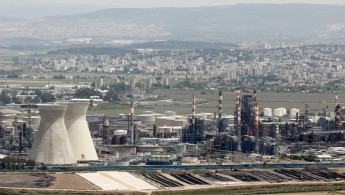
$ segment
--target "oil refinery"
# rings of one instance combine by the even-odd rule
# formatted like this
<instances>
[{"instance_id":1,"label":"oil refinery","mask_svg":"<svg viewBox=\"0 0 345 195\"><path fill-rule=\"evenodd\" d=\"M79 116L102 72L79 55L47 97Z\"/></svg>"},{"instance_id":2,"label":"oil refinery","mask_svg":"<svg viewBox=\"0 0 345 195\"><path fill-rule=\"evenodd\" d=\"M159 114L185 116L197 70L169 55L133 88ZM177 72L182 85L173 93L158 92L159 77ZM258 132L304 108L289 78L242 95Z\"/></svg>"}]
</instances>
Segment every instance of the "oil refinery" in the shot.
<instances>
[{"instance_id":1,"label":"oil refinery","mask_svg":"<svg viewBox=\"0 0 345 195\"><path fill-rule=\"evenodd\" d=\"M116 117L108 117L104 115L87 115L87 111L92 102L84 99L75 99L65 102L54 102L47 104L30 105L22 112L13 110L11 115L8 109L3 109L1 116L1 147L4 154L16 156L50 166L69 166L166 165L227 165L265 163L297 163L291 158L281 158L291 155L291 151L297 148L303 151L312 151L316 161L323 162L345 162L344 158L335 151L340 151L345 140L344 125L344 108L338 103L338 92L335 93L334 112L324 109L321 117L309 112L309 105L305 104L304 113L298 108L260 108L256 91L250 92L237 88L234 113L223 113L223 92L219 91L218 96L218 105L214 113L197 113L197 95L193 94L191 98L191 113L187 115L179 115L174 111L166 111L162 114L146 110L136 116L135 111L136 102L132 101L128 105L129 114L120 114Z\"/></svg>"}]
</instances>

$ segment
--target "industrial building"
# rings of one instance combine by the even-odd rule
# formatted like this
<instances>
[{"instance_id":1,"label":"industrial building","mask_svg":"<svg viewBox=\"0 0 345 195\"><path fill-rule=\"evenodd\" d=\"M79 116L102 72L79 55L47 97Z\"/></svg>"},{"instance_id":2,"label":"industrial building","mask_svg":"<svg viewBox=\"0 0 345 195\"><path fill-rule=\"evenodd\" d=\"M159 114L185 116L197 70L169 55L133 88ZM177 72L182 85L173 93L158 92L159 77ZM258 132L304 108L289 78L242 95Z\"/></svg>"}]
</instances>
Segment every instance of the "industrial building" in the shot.
<instances>
[{"instance_id":1,"label":"industrial building","mask_svg":"<svg viewBox=\"0 0 345 195\"><path fill-rule=\"evenodd\" d=\"M322 149L332 146L337 147L345 143L344 124L344 110L337 101L337 94L333 113L323 109L323 115L318 116L313 113L309 112L309 104L305 105L304 112L299 108L292 108L288 110L284 107L272 108L259 108L260 100L255 92L236 89L236 106L233 114L223 113L223 92L218 92L218 105L214 113L197 113L197 96L193 94L191 104L191 114L185 115L180 115L174 111L165 110L162 114L151 111L144 111L136 116L134 107L135 103L130 101L129 114L120 114L116 117L108 117L104 115L86 115L90 102L74 99L68 102L53 103L42 105L28 105L21 111L2 110L0 130L1 145L8 153L48 165L82 165L89 164L93 166L108 165L135 165L139 164L156 165L166 165L186 163L204 163L202 164L242 162L248 155L252 155L253 162L263 162L254 155L279 155L287 152L287 148L295 147L304 148L316 147Z\"/></svg>"}]
</instances>

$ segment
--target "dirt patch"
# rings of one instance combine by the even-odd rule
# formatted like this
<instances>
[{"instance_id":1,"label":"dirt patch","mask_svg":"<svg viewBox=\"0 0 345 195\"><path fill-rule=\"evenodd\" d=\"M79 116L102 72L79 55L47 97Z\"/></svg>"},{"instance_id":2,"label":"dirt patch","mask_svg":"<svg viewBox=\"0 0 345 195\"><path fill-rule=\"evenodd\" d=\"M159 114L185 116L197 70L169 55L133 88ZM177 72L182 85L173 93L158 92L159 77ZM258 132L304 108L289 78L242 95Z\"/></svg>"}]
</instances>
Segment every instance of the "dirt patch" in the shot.
<instances>
[{"instance_id":1,"label":"dirt patch","mask_svg":"<svg viewBox=\"0 0 345 195\"><path fill-rule=\"evenodd\" d=\"M0 186L3 187L10 187L31 188L46 188L50 186L55 179L55 177L48 175L44 173L26 173L28 174L22 173L1 173L0 176Z\"/></svg>"},{"instance_id":2,"label":"dirt patch","mask_svg":"<svg viewBox=\"0 0 345 195\"><path fill-rule=\"evenodd\" d=\"M53 177L55 177L55 180L49 188L50 189L62 189L81 190L95 190L97 189L93 187L82 178L74 174L68 173L55 173L57 174L52 174Z\"/></svg>"}]
</instances>

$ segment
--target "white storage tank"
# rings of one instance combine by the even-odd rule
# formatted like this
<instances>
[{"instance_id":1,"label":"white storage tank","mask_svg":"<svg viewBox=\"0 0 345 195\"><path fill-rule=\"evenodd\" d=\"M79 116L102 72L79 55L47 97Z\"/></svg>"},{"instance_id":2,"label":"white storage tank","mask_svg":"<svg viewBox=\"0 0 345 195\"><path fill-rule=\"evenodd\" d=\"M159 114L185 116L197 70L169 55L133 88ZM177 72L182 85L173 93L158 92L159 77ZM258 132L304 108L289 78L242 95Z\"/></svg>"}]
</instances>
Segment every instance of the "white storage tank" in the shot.
<instances>
[{"instance_id":1,"label":"white storage tank","mask_svg":"<svg viewBox=\"0 0 345 195\"><path fill-rule=\"evenodd\" d=\"M274 109L273 113L275 117L282 117L283 115L283 111L279 108L275 109Z\"/></svg>"},{"instance_id":2,"label":"white storage tank","mask_svg":"<svg viewBox=\"0 0 345 195\"><path fill-rule=\"evenodd\" d=\"M166 117L162 114L156 113L152 115L156 116L155 117L155 118L162 117Z\"/></svg>"},{"instance_id":3,"label":"white storage tank","mask_svg":"<svg viewBox=\"0 0 345 195\"><path fill-rule=\"evenodd\" d=\"M172 125L172 121L176 120L174 119L176 118L166 117L157 117L156 120L156 124L159 125L166 125L170 126Z\"/></svg>"},{"instance_id":4,"label":"white storage tank","mask_svg":"<svg viewBox=\"0 0 345 195\"><path fill-rule=\"evenodd\" d=\"M272 115L272 109L270 108L264 108L263 111L265 117L271 117Z\"/></svg>"},{"instance_id":5,"label":"white storage tank","mask_svg":"<svg viewBox=\"0 0 345 195\"><path fill-rule=\"evenodd\" d=\"M144 114L140 115L136 115L135 118L137 120L139 120L143 122L144 123L154 123L155 121L155 117L156 116L147 114Z\"/></svg>"},{"instance_id":6,"label":"white storage tank","mask_svg":"<svg viewBox=\"0 0 345 195\"><path fill-rule=\"evenodd\" d=\"M127 135L127 130L115 130L114 133L114 135L120 136L123 135Z\"/></svg>"},{"instance_id":7,"label":"white storage tank","mask_svg":"<svg viewBox=\"0 0 345 195\"><path fill-rule=\"evenodd\" d=\"M186 144L180 143L182 144L179 144L175 145L175 151L176 153L181 154L186 153Z\"/></svg>"},{"instance_id":8,"label":"white storage tank","mask_svg":"<svg viewBox=\"0 0 345 195\"><path fill-rule=\"evenodd\" d=\"M126 115L124 114L118 114L118 118L121 119L126 119Z\"/></svg>"},{"instance_id":9,"label":"white storage tank","mask_svg":"<svg viewBox=\"0 0 345 195\"><path fill-rule=\"evenodd\" d=\"M39 124L41 119L39 116L32 116L31 119L31 124ZM28 122L29 122L29 117L23 117L23 121Z\"/></svg>"},{"instance_id":10,"label":"white storage tank","mask_svg":"<svg viewBox=\"0 0 345 195\"><path fill-rule=\"evenodd\" d=\"M176 119L178 120L174 120L172 124L172 126L184 126L188 124L187 120L186 120Z\"/></svg>"},{"instance_id":11,"label":"white storage tank","mask_svg":"<svg viewBox=\"0 0 345 195\"><path fill-rule=\"evenodd\" d=\"M293 108L291 109L290 110L290 117L296 117L296 114L299 113L299 109Z\"/></svg>"},{"instance_id":12,"label":"white storage tank","mask_svg":"<svg viewBox=\"0 0 345 195\"><path fill-rule=\"evenodd\" d=\"M198 145L196 144L186 144L186 150L189 152L198 150Z\"/></svg>"},{"instance_id":13,"label":"white storage tank","mask_svg":"<svg viewBox=\"0 0 345 195\"><path fill-rule=\"evenodd\" d=\"M282 110L282 112L283 116L287 114L287 112L286 108L278 108Z\"/></svg>"},{"instance_id":14,"label":"white storage tank","mask_svg":"<svg viewBox=\"0 0 345 195\"><path fill-rule=\"evenodd\" d=\"M152 111L143 111L142 114L145 115L153 115L156 114Z\"/></svg>"},{"instance_id":15,"label":"white storage tank","mask_svg":"<svg viewBox=\"0 0 345 195\"><path fill-rule=\"evenodd\" d=\"M164 115L168 117L176 116L176 112L172 111L167 111L163 113L165 114Z\"/></svg>"}]
</instances>

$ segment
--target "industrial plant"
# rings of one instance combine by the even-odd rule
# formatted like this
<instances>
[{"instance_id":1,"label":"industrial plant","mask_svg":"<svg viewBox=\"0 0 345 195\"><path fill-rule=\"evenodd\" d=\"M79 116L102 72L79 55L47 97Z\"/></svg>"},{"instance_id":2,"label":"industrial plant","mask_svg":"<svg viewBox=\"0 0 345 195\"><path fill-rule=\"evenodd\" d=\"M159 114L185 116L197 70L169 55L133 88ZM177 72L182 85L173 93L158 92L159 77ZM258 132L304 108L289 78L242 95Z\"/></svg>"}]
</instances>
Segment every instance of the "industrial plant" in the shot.
<instances>
[{"instance_id":1,"label":"industrial plant","mask_svg":"<svg viewBox=\"0 0 345 195\"><path fill-rule=\"evenodd\" d=\"M251 92L244 89L236 88L235 110L231 113L223 113L223 92L219 91L218 96L218 105L214 113L197 113L197 94L192 94L191 99L191 111L189 115L179 115L174 111L167 110L163 113L158 113L151 111L142 111L139 115L135 114L135 100L128 104L128 114L120 114L116 117L108 117L104 115L87 115L88 108L92 103L92 99L73 99L69 101L53 102L45 104L32 105L30 100L22 109L3 109L1 115L1 129L0 133L2 154L17 156L21 159L30 159L50 167L73 166L98 166L175 165L234 165L264 163L299 163L294 151L298 148L299 155L304 156L313 155L313 161L330 163L345 162L342 151L345 151L341 144L345 142L344 123L345 109L338 103L338 93L335 92L334 112L326 109L319 113L310 113L308 104L305 104L304 113L298 108L293 108L289 110L285 108L260 108L256 91Z\"/></svg>"}]
</instances>

